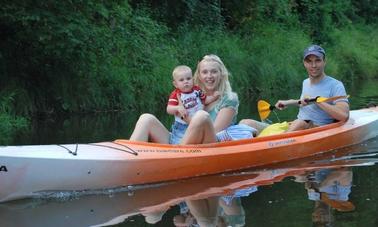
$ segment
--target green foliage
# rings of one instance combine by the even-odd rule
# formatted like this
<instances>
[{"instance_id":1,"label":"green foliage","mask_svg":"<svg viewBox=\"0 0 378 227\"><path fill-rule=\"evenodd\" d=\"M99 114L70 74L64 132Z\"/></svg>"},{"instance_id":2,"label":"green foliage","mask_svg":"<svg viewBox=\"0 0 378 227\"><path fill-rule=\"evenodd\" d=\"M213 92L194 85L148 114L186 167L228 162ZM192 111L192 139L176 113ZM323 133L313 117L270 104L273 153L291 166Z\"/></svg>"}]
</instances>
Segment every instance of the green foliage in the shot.
<instances>
[{"instance_id":1,"label":"green foliage","mask_svg":"<svg viewBox=\"0 0 378 227\"><path fill-rule=\"evenodd\" d=\"M327 63L327 70L343 79L347 77L354 81L357 76L372 77L377 75L376 63L376 26L364 26L354 22L374 21L375 3L367 10L368 2L309 0L281 1L275 0L235 1L201 1L197 0L183 1L164 0L154 1L100 1L96 0L76 1L53 1L33 2L23 0L4 3L0 11L0 28L2 32L0 47L0 88L5 96L14 99L8 107L13 113L28 116L40 113L44 114L123 110L133 109L154 111L166 103L166 97L172 89L171 72L177 64L186 64L195 69L197 63L205 54L214 53L221 57L232 74L231 82L240 97L257 98L287 94L287 90L298 90L304 74L301 58L302 49L312 42L324 45L331 57Z\"/></svg>"},{"instance_id":2,"label":"green foliage","mask_svg":"<svg viewBox=\"0 0 378 227\"><path fill-rule=\"evenodd\" d=\"M7 86L17 86L26 91L23 97L15 97L23 101L23 109L17 109L23 113L32 113L38 111L44 112L59 109L76 111L84 109L89 106L93 107L105 104L93 97L98 97L98 84L94 83L96 77L101 81L101 76L107 68L111 66L112 56L120 54L120 49L124 46L122 41L125 37L124 26L130 15L126 1L118 1L111 3L99 3L91 1L80 1L76 2L66 1L45 1L41 2L17 1L2 6L0 17L2 22L1 26L5 31L5 39L2 46L2 54L6 62L5 76L1 78ZM14 80L10 81L11 76Z\"/></svg>"},{"instance_id":3,"label":"green foliage","mask_svg":"<svg viewBox=\"0 0 378 227\"><path fill-rule=\"evenodd\" d=\"M262 0L251 1L245 0L240 1L234 0L229 1L222 1L222 14L225 19L227 27L235 30L239 30L247 35L256 32L259 28L264 28L266 23L274 23L281 26L290 28L291 27L299 27L299 22L298 15L296 12L296 2L288 0L283 1L275 0L270 0L266 1Z\"/></svg>"},{"instance_id":4,"label":"green foliage","mask_svg":"<svg viewBox=\"0 0 378 227\"><path fill-rule=\"evenodd\" d=\"M377 37L378 33L373 27L360 25L358 28L351 28L335 29L330 35L334 41L334 45L329 48L329 56L331 56L331 64L328 64L329 71L333 73L346 82L353 84L361 79L366 79L376 77L378 74L378 67L377 63L378 55L378 51L376 44L378 41Z\"/></svg>"},{"instance_id":5,"label":"green foliage","mask_svg":"<svg viewBox=\"0 0 378 227\"><path fill-rule=\"evenodd\" d=\"M378 1L374 0L352 0L352 3L355 9L355 13L360 17L358 18L369 24L377 24L378 20L378 16L377 18L378 12Z\"/></svg>"},{"instance_id":6,"label":"green foliage","mask_svg":"<svg viewBox=\"0 0 378 227\"><path fill-rule=\"evenodd\" d=\"M144 8L149 10L152 17L156 20L168 25L172 30L176 31L179 26L183 25L187 25L193 27L211 26L216 29L223 26L224 19L221 14L221 7L222 3L218 0L203 1L199 0L156 0L152 1L146 0L129 0L130 4L133 8L138 9Z\"/></svg>"},{"instance_id":7,"label":"green foliage","mask_svg":"<svg viewBox=\"0 0 378 227\"><path fill-rule=\"evenodd\" d=\"M294 13L296 4L290 0L271 0L267 1L261 0L255 2L251 11L256 13L255 14L254 18L263 23L267 21L276 23L280 24L284 24L292 26L297 24L298 19L298 15Z\"/></svg>"},{"instance_id":8,"label":"green foliage","mask_svg":"<svg viewBox=\"0 0 378 227\"><path fill-rule=\"evenodd\" d=\"M131 18L131 11L126 1L101 2L95 1L66 2L46 1L33 4L26 1L22 2L18 1L4 5L0 14L2 22L1 27L6 31L1 54L5 62L3 69L4 73L1 78L2 86L9 88L18 88L21 92L17 92L16 100L23 105L16 105L17 113L32 114L37 112L50 113L65 111L70 112L113 110L139 106L147 83L161 81L161 77L169 79L172 62L161 53L171 55L171 47L161 43L168 29L148 17L148 12L134 11ZM151 91L155 94L165 94L161 87L157 87ZM146 105L157 104L152 101Z\"/></svg>"},{"instance_id":9,"label":"green foliage","mask_svg":"<svg viewBox=\"0 0 378 227\"><path fill-rule=\"evenodd\" d=\"M132 38L128 40L126 47L127 51L127 59L124 59L124 73L123 78L129 86L128 91L123 92L125 96L132 97L133 101L128 103L133 103L133 108L148 108L152 110L162 105L166 100L172 87L172 79L171 74L173 70L174 66L178 64L175 57L176 53L174 48L165 41L172 39L166 35L168 31L166 27L159 24L147 16L149 13L144 10L134 11L134 16L129 28L129 33Z\"/></svg>"},{"instance_id":10,"label":"green foliage","mask_svg":"<svg viewBox=\"0 0 378 227\"><path fill-rule=\"evenodd\" d=\"M341 0L333 1L325 1L321 0L317 1L309 0L298 0L296 6L300 21L303 27L309 34L315 42L319 43L329 41L328 33L338 26L348 25L351 22L347 15L353 15L353 8L350 1Z\"/></svg>"},{"instance_id":11,"label":"green foliage","mask_svg":"<svg viewBox=\"0 0 378 227\"><path fill-rule=\"evenodd\" d=\"M5 145L10 143L15 136L15 135L19 133L19 131L26 129L28 124L27 120L24 118L17 117L10 115L9 114L0 112L0 133L1 135L0 140L0 144Z\"/></svg>"},{"instance_id":12,"label":"green foliage","mask_svg":"<svg viewBox=\"0 0 378 227\"><path fill-rule=\"evenodd\" d=\"M15 115L13 113L12 103L14 102L14 93L12 93L8 95L4 94L4 92L0 92L0 136L1 134L0 140L0 144L9 144L13 138L18 132L27 128L28 123L27 119L22 117L18 117Z\"/></svg>"},{"instance_id":13,"label":"green foliage","mask_svg":"<svg viewBox=\"0 0 378 227\"><path fill-rule=\"evenodd\" d=\"M257 93L258 98L263 98L274 97L278 95L288 96L288 91L296 91L300 92L301 81L304 79L304 73L302 63L302 49L310 43L309 38L302 32L295 29L291 29L281 28L274 24L267 24L265 28L257 31L253 37L248 40L247 47L252 59L251 64L254 68L253 83L253 87Z\"/></svg>"}]
</instances>

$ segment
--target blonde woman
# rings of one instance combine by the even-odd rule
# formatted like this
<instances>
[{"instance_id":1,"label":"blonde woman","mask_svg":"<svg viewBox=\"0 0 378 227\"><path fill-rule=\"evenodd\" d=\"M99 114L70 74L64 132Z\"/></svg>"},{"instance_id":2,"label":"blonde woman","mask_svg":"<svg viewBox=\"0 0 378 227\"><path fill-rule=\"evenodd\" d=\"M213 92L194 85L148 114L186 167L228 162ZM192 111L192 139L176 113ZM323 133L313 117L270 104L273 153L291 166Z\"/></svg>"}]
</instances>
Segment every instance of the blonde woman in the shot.
<instances>
[{"instance_id":1,"label":"blonde woman","mask_svg":"<svg viewBox=\"0 0 378 227\"><path fill-rule=\"evenodd\" d=\"M223 140L229 140L252 137L253 129L245 125L232 126L236 123L239 103L237 94L232 91L229 79L229 73L225 66L219 57L215 55L206 55L198 64L194 76L194 83L199 86L206 95L211 96L216 93L220 93L220 98L205 107L205 110L201 110L197 111L190 122L188 127L180 144L195 144L210 143ZM150 114L143 114L139 119L129 140L148 141L167 144L170 143L171 134L165 126L154 116Z\"/></svg>"},{"instance_id":2,"label":"blonde woman","mask_svg":"<svg viewBox=\"0 0 378 227\"><path fill-rule=\"evenodd\" d=\"M198 110L193 116L180 143L183 144L196 144L211 143L219 141L240 139L253 137L254 129L244 124L235 125L237 118L239 102L237 94L233 92L229 80L229 73L225 66L219 57L215 55L205 55L198 64L194 76L194 83L208 96L212 96L219 92L220 97L215 101L205 106L205 110ZM154 116L150 114L143 114L139 119L129 140L148 141L159 143L173 143L172 135L160 121ZM191 213L197 221L200 226L216 226L218 219L219 197L211 197L213 198L185 201Z\"/></svg>"},{"instance_id":3,"label":"blonde woman","mask_svg":"<svg viewBox=\"0 0 378 227\"><path fill-rule=\"evenodd\" d=\"M239 101L236 93L233 92L229 81L229 75L228 71L219 57L215 55L206 55L198 64L194 76L194 81L207 95L211 96L216 92L220 92L220 97L217 101L210 104L205 107L205 111L198 111L194 116L182 140L182 144L194 144L209 143L219 141L240 139L253 137L254 129L244 124L235 125L238 111ZM208 227L217 226L219 219L218 215L219 205L219 197L211 197L206 199L192 200L185 201L191 213L199 226L204 226Z\"/></svg>"}]
</instances>

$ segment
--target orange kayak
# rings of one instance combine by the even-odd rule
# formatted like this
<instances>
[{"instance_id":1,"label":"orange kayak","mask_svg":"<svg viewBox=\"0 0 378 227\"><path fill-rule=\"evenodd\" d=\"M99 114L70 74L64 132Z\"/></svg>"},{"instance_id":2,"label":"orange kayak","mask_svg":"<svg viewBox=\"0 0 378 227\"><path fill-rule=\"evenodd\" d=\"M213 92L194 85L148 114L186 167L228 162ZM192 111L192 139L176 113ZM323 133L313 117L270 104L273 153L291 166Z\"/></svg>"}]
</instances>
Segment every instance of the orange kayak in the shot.
<instances>
[{"instance_id":1,"label":"orange kayak","mask_svg":"<svg viewBox=\"0 0 378 227\"><path fill-rule=\"evenodd\" d=\"M136 155L130 157L131 164L129 170L134 174L126 179L134 184L169 180L211 174L272 164L311 156L359 143L368 139L378 136L378 108L351 111L350 118L347 122L339 122L320 127L299 131L263 137L234 141L210 144L192 145L166 145L124 140L116 140L115 143L122 145L131 152L135 152ZM139 162L139 160L144 158L145 162Z\"/></svg>"},{"instance_id":2,"label":"orange kayak","mask_svg":"<svg viewBox=\"0 0 378 227\"><path fill-rule=\"evenodd\" d=\"M351 145L360 143L368 139L378 136L378 107L351 111L349 120L311 129L263 137L218 143L195 145L174 145L118 140L107 142L88 144L45 145L0 147L0 202L20 198L36 196L41 192L52 191L99 189L130 185L152 183L230 171L274 164L313 156Z\"/></svg>"}]
</instances>

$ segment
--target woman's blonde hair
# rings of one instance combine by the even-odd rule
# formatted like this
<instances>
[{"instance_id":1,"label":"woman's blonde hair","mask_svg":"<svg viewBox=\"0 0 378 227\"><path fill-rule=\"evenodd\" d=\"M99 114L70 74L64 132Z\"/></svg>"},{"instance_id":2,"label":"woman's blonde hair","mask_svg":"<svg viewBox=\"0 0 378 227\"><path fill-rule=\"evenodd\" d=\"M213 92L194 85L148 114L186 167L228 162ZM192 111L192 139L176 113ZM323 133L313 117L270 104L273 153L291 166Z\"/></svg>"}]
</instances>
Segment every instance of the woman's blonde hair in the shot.
<instances>
[{"instance_id":1,"label":"woman's blonde hair","mask_svg":"<svg viewBox=\"0 0 378 227\"><path fill-rule=\"evenodd\" d=\"M224 64L218 56L213 54L209 54L211 55L205 55L202 59L197 65L197 67L194 76L194 83L198 85L205 93L206 91L205 87L203 84L200 80L199 78L200 74L200 67L201 63L206 62L214 62L218 64L220 73L221 75L220 81L218 87L218 92L220 92L221 96L225 95L232 96L233 94L231 86L229 80L229 73L227 69Z\"/></svg>"}]
</instances>

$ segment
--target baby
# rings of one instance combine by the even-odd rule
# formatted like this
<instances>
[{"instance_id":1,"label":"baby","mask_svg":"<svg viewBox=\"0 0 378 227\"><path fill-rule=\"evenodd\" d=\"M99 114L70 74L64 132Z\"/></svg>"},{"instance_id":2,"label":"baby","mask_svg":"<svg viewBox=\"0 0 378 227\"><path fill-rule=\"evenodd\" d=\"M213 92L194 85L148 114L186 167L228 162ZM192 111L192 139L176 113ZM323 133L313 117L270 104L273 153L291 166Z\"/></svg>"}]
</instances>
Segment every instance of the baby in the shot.
<instances>
[{"instance_id":1,"label":"baby","mask_svg":"<svg viewBox=\"0 0 378 227\"><path fill-rule=\"evenodd\" d=\"M170 141L171 144L178 144L183 136L190 121L192 116L199 110L203 110L205 105L207 105L217 100L220 96L217 91L213 96L207 96L203 93L199 87L194 85L192 71L189 66L181 65L175 68L172 73L173 79L173 83L175 90L170 94L167 107L167 113L175 116L175 121L172 126Z\"/></svg>"}]
</instances>

